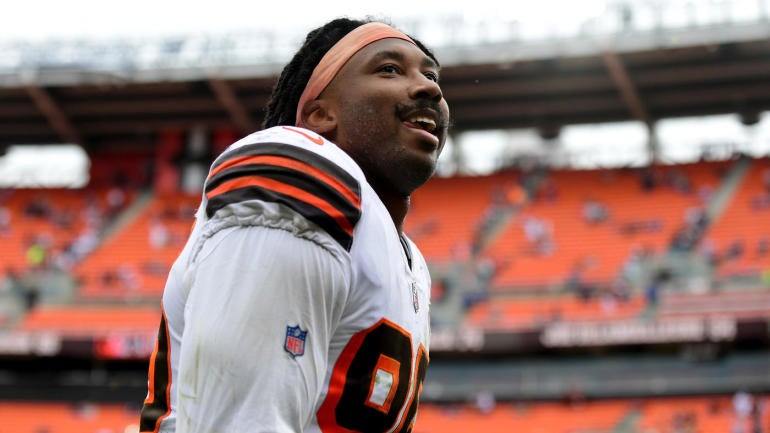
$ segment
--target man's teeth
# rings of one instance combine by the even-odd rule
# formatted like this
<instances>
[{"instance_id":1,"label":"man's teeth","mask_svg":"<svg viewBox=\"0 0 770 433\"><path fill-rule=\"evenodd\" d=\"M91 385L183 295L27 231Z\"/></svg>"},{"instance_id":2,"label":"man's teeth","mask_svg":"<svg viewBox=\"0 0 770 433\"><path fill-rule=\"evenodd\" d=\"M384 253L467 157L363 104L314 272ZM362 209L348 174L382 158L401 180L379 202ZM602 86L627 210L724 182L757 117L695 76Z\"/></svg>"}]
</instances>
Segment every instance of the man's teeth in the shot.
<instances>
[{"instance_id":1,"label":"man's teeth","mask_svg":"<svg viewBox=\"0 0 770 433\"><path fill-rule=\"evenodd\" d=\"M434 120L430 118L426 117L417 117L410 119L410 122L418 124L424 128L426 130L430 132L436 129L436 125Z\"/></svg>"}]
</instances>

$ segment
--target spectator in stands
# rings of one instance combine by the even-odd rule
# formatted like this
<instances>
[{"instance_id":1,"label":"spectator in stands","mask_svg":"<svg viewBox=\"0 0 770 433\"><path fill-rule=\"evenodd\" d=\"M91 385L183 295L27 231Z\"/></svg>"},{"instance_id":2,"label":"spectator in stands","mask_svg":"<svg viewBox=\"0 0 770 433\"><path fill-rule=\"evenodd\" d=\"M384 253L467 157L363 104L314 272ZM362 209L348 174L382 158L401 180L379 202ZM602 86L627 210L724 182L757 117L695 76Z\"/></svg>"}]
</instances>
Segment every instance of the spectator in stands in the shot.
<instances>
[{"instance_id":1,"label":"spectator in stands","mask_svg":"<svg viewBox=\"0 0 770 433\"><path fill-rule=\"evenodd\" d=\"M552 238L552 227L550 223L535 216L527 215L524 218L522 223L525 237L534 250L537 255L547 256L553 253L555 248L554 242Z\"/></svg>"},{"instance_id":2,"label":"spectator in stands","mask_svg":"<svg viewBox=\"0 0 770 433\"><path fill-rule=\"evenodd\" d=\"M10 235L11 231L11 223L12 217L11 213L7 207L0 205L0 237L6 237Z\"/></svg>"},{"instance_id":3,"label":"spectator in stands","mask_svg":"<svg viewBox=\"0 0 770 433\"><path fill-rule=\"evenodd\" d=\"M25 206L23 212L26 217L35 218L48 219L51 213L51 210L47 202L44 197L40 196L36 196L29 201Z\"/></svg>"},{"instance_id":4,"label":"spectator in stands","mask_svg":"<svg viewBox=\"0 0 770 433\"><path fill-rule=\"evenodd\" d=\"M169 231L166 226L160 218L153 218L150 223L148 235L149 237L149 243L152 248L157 249L161 249L166 247L169 243L170 236Z\"/></svg>"},{"instance_id":5,"label":"spectator in stands","mask_svg":"<svg viewBox=\"0 0 770 433\"><path fill-rule=\"evenodd\" d=\"M89 253L94 250L99 243L99 237L95 229L89 226L87 226L80 232L69 248L66 253L70 255L71 261L73 264L78 262L84 258Z\"/></svg>"},{"instance_id":6,"label":"spectator in stands","mask_svg":"<svg viewBox=\"0 0 770 433\"><path fill-rule=\"evenodd\" d=\"M741 419L748 418L751 414L754 407L754 399L753 395L744 390L740 390L733 394L732 402L735 415Z\"/></svg>"},{"instance_id":7,"label":"spectator in stands","mask_svg":"<svg viewBox=\"0 0 770 433\"><path fill-rule=\"evenodd\" d=\"M545 202L553 202L557 200L559 196L559 189L555 181L549 178L545 178L537 187L537 192L535 195L535 200L541 200Z\"/></svg>"},{"instance_id":8,"label":"spectator in stands","mask_svg":"<svg viewBox=\"0 0 770 433\"><path fill-rule=\"evenodd\" d=\"M205 182L203 199L189 241L170 271L163 296L161 326L150 370L149 393L141 415L141 430L184 433L251 431L290 432L412 430L428 361L430 276L423 256L402 230L412 193L432 176L449 132L449 109L438 84L439 66L434 56L419 42L383 23L336 19L309 33L302 47L283 70L266 107L265 128L233 144L217 158Z\"/></svg>"},{"instance_id":9,"label":"spectator in stands","mask_svg":"<svg viewBox=\"0 0 770 433\"><path fill-rule=\"evenodd\" d=\"M645 296L648 307L657 307L662 286L671 279L671 274L669 270L665 269L661 269L656 272L647 285L645 289Z\"/></svg>"},{"instance_id":10,"label":"spectator in stands","mask_svg":"<svg viewBox=\"0 0 770 433\"><path fill-rule=\"evenodd\" d=\"M75 224L76 220L74 209L68 208L66 209L62 209L52 214L51 219L52 224L56 227L57 230L67 231L72 230Z\"/></svg>"},{"instance_id":11,"label":"spectator in stands","mask_svg":"<svg viewBox=\"0 0 770 433\"><path fill-rule=\"evenodd\" d=\"M590 224L596 224L604 222L609 218L609 211L606 205L605 205L591 196L584 197L582 208L582 215L584 220Z\"/></svg>"},{"instance_id":12,"label":"spectator in stands","mask_svg":"<svg viewBox=\"0 0 770 433\"><path fill-rule=\"evenodd\" d=\"M44 242L40 242L40 238L36 238L34 241L30 242L27 248L26 253L27 263L31 269L38 269L43 267L46 265L47 255L47 248Z\"/></svg>"},{"instance_id":13,"label":"spectator in stands","mask_svg":"<svg viewBox=\"0 0 770 433\"><path fill-rule=\"evenodd\" d=\"M81 212L81 220L84 221L87 226L93 228L98 234L103 229L107 222L103 211L96 196L92 193L87 198L84 206Z\"/></svg>"},{"instance_id":14,"label":"spectator in stands","mask_svg":"<svg viewBox=\"0 0 770 433\"><path fill-rule=\"evenodd\" d=\"M33 283L25 286L24 300L24 304L27 311L34 309L38 305L41 295L40 289L37 284Z\"/></svg>"},{"instance_id":15,"label":"spectator in stands","mask_svg":"<svg viewBox=\"0 0 770 433\"><path fill-rule=\"evenodd\" d=\"M3 283L1 287L3 292L8 293L19 298L23 297L26 291L25 284L18 270L12 267L6 268Z\"/></svg>"},{"instance_id":16,"label":"spectator in stands","mask_svg":"<svg viewBox=\"0 0 770 433\"><path fill-rule=\"evenodd\" d=\"M677 169L673 169L668 173L669 177L668 181L672 188L682 194L687 195L691 194L693 191L693 187L692 183L687 175L682 171Z\"/></svg>"},{"instance_id":17,"label":"spectator in stands","mask_svg":"<svg viewBox=\"0 0 770 433\"><path fill-rule=\"evenodd\" d=\"M127 203L126 193L120 186L114 185L106 193L105 201L107 206L106 213L108 220L114 219Z\"/></svg>"},{"instance_id":18,"label":"spectator in stands","mask_svg":"<svg viewBox=\"0 0 770 433\"><path fill-rule=\"evenodd\" d=\"M632 236L641 233L654 233L662 231L663 223L659 218L650 218L648 219L630 219L619 224L618 231L625 236Z\"/></svg>"},{"instance_id":19,"label":"spectator in stands","mask_svg":"<svg viewBox=\"0 0 770 433\"><path fill-rule=\"evenodd\" d=\"M23 305L24 309L28 311L34 308L38 304L41 294L37 281L33 278L29 278L29 274L24 275L13 268L8 268L4 279L0 288L2 292L6 292L14 296Z\"/></svg>"},{"instance_id":20,"label":"spectator in stands","mask_svg":"<svg viewBox=\"0 0 770 433\"><path fill-rule=\"evenodd\" d=\"M649 167L645 167L640 170L639 173L640 186L643 191L653 191L657 187L658 183L657 177L653 169Z\"/></svg>"},{"instance_id":21,"label":"spectator in stands","mask_svg":"<svg viewBox=\"0 0 770 433\"><path fill-rule=\"evenodd\" d=\"M736 259L740 258L744 255L745 249L745 241L741 238L737 239L733 239L724 253L722 259L727 261Z\"/></svg>"},{"instance_id":22,"label":"spectator in stands","mask_svg":"<svg viewBox=\"0 0 770 433\"><path fill-rule=\"evenodd\" d=\"M708 223L708 216L705 210L701 207L694 206L686 209L684 217L684 224L674 235L671 245L672 249L676 251L690 251L700 238Z\"/></svg>"},{"instance_id":23,"label":"spectator in stands","mask_svg":"<svg viewBox=\"0 0 770 433\"><path fill-rule=\"evenodd\" d=\"M494 395L490 392L485 390L486 391L479 391L475 396L475 408L483 415L489 414L495 410L496 404L496 400Z\"/></svg>"}]
</instances>

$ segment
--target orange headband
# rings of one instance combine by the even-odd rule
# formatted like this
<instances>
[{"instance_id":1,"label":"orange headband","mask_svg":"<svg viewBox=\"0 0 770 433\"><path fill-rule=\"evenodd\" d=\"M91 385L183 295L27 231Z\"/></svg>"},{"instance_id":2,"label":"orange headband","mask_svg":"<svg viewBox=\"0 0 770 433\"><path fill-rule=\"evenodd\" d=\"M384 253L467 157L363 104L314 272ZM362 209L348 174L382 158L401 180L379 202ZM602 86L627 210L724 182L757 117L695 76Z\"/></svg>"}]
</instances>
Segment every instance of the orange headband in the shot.
<instances>
[{"instance_id":1,"label":"orange headband","mask_svg":"<svg viewBox=\"0 0 770 433\"><path fill-rule=\"evenodd\" d=\"M373 22L359 26L349 33L329 49L315 68L299 100L297 107L295 126L304 127L302 120L302 110L309 101L315 100L334 78L347 61L356 53L366 46L378 40L388 38L397 38L413 43L415 42L403 33L383 23Z\"/></svg>"}]
</instances>

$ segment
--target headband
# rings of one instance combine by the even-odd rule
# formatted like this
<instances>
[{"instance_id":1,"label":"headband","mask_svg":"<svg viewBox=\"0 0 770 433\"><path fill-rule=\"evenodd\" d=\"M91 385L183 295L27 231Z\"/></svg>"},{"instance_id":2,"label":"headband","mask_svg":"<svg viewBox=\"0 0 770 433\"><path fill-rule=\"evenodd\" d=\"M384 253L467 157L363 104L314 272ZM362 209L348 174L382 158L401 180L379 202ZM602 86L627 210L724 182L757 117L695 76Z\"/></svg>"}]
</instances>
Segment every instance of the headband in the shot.
<instances>
[{"instance_id":1,"label":"headband","mask_svg":"<svg viewBox=\"0 0 770 433\"><path fill-rule=\"evenodd\" d=\"M295 126L304 127L302 120L302 110L308 102L316 99L335 77L347 61L362 48L378 40L388 38L398 38L414 44L414 41L403 33L384 23L372 22L358 27L346 35L330 48L314 69L310 78L299 100L297 107Z\"/></svg>"}]
</instances>

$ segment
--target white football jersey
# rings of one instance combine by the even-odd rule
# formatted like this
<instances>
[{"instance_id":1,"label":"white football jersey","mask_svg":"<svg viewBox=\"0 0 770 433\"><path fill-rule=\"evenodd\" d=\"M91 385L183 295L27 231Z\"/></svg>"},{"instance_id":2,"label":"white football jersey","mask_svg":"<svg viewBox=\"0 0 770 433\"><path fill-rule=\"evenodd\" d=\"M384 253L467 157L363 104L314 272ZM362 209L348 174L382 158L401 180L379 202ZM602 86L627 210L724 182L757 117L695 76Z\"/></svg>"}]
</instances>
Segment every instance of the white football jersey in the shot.
<instances>
[{"instance_id":1,"label":"white football jersey","mask_svg":"<svg viewBox=\"0 0 770 433\"><path fill-rule=\"evenodd\" d=\"M191 237L170 271L163 297L163 314L157 345L150 361L148 394L142 410L141 431L193 433L237 432L410 432L415 421L419 396L428 361L430 279L426 263L414 243L398 233L386 209L354 161L337 146L310 131L295 127L281 126L254 133L230 146L211 166Z\"/></svg>"}]
</instances>

